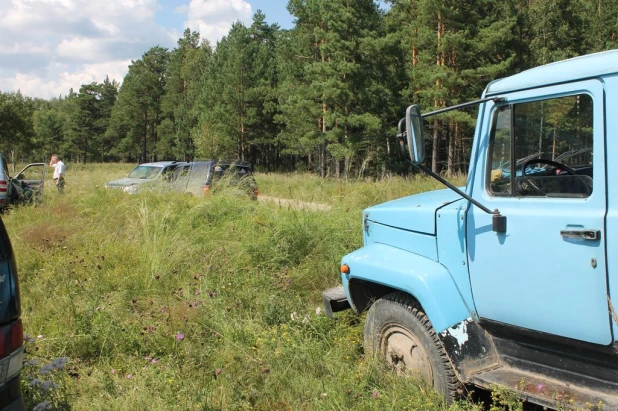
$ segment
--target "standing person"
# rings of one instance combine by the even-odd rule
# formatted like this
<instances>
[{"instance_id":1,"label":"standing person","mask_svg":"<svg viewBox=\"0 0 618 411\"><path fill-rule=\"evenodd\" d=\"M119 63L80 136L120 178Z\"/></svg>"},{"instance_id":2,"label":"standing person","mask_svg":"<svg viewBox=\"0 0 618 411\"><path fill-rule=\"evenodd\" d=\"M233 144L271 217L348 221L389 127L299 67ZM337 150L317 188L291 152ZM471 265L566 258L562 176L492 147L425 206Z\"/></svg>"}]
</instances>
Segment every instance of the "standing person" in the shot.
<instances>
[{"instance_id":1,"label":"standing person","mask_svg":"<svg viewBox=\"0 0 618 411\"><path fill-rule=\"evenodd\" d=\"M62 162L57 154L52 154L49 166L54 168L53 179L57 187L59 193L62 193L64 188L65 182L64 176L66 167L64 163Z\"/></svg>"}]
</instances>

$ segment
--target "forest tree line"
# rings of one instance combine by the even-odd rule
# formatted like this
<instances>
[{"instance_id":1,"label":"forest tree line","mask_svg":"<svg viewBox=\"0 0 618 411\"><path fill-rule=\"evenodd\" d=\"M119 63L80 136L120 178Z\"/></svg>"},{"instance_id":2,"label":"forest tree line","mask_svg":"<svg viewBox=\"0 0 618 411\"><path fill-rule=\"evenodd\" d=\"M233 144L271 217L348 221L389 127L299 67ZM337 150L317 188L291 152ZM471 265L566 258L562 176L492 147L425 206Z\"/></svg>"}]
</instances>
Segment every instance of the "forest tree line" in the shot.
<instances>
[{"instance_id":1,"label":"forest tree line","mask_svg":"<svg viewBox=\"0 0 618 411\"><path fill-rule=\"evenodd\" d=\"M66 96L46 100L24 96L18 92L0 93L0 151L12 161L44 160L54 151L68 162L136 162L214 158L242 160L263 171L310 171L325 176L376 175L408 169L399 153L395 127L409 104L418 103L425 112L478 98L489 81L557 60L614 48L618 45L618 4L613 0L389 0L386 12L373 0L289 0L287 8L295 19L295 26L287 31L266 23L266 16L258 10L248 27L237 21L215 47L187 28L172 51L156 45L131 63L122 82L107 78L100 83L82 84L78 91L71 89ZM426 124L429 160L434 171L466 172L476 113L470 110L450 112L436 117Z\"/></svg>"}]
</instances>

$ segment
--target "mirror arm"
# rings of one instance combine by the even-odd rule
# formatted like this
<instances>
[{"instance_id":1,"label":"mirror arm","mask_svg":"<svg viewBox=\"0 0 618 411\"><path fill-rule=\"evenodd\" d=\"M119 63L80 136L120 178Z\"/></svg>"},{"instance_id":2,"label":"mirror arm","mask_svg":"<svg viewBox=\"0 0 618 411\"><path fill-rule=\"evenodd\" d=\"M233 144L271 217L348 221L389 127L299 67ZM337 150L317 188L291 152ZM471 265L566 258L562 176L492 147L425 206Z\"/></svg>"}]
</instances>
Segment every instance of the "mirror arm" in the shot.
<instances>
[{"instance_id":1,"label":"mirror arm","mask_svg":"<svg viewBox=\"0 0 618 411\"><path fill-rule=\"evenodd\" d=\"M492 211L449 182L439 175L440 174L435 173L430 169L421 164L414 165L446 186L464 198L469 201L488 214L495 215L495 214L499 215L500 214L497 209Z\"/></svg>"},{"instance_id":2,"label":"mirror arm","mask_svg":"<svg viewBox=\"0 0 618 411\"><path fill-rule=\"evenodd\" d=\"M396 136L398 140L400 153L403 156L405 156L405 147L406 133L403 129L405 124L405 117L398 122L398 132Z\"/></svg>"},{"instance_id":3,"label":"mirror arm","mask_svg":"<svg viewBox=\"0 0 618 411\"><path fill-rule=\"evenodd\" d=\"M432 116L454 110L465 108L471 106L480 104L488 101L492 101L497 104L507 100L503 97L494 97L490 98L486 98L464 103L457 105L448 107L427 113L420 115L424 118Z\"/></svg>"},{"instance_id":4,"label":"mirror arm","mask_svg":"<svg viewBox=\"0 0 618 411\"><path fill-rule=\"evenodd\" d=\"M405 117L404 117L399 120L397 128L398 128L398 132L397 137L400 138L404 138L404 130L403 130L405 123Z\"/></svg>"}]
</instances>

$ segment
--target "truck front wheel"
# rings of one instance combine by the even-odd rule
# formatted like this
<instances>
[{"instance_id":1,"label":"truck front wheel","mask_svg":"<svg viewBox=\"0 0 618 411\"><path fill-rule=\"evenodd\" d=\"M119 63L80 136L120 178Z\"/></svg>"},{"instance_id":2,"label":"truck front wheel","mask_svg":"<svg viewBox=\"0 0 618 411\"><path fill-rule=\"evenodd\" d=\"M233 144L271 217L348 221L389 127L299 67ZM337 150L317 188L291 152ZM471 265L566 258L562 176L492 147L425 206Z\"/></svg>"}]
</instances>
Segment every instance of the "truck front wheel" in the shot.
<instances>
[{"instance_id":1,"label":"truck front wheel","mask_svg":"<svg viewBox=\"0 0 618 411\"><path fill-rule=\"evenodd\" d=\"M364 332L365 345L370 352L381 357L399 373L411 375L419 375L433 386L435 390L442 394L449 405L456 399L460 386L441 343L428 319L418 303L403 293L397 292L381 298L372 305L367 316Z\"/></svg>"}]
</instances>

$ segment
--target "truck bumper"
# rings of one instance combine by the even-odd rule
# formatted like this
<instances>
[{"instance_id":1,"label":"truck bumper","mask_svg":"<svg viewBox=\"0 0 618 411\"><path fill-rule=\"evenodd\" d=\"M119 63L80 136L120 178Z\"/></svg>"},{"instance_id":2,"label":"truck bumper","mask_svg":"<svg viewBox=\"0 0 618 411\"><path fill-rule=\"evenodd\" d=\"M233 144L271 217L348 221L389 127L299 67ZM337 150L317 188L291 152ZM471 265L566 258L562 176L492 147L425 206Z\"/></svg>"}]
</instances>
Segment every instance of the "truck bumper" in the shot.
<instances>
[{"instance_id":1,"label":"truck bumper","mask_svg":"<svg viewBox=\"0 0 618 411\"><path fill-rule=\"evenodd\" d=\"M323 291L323 299L324 311L327 316L334 319L334 313L346 310L352 307L350 305L346 297L343 286L339 286Z\"/></svg>"}]
</instances>

